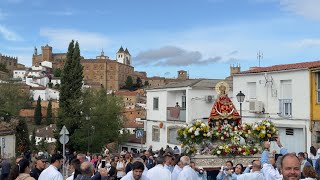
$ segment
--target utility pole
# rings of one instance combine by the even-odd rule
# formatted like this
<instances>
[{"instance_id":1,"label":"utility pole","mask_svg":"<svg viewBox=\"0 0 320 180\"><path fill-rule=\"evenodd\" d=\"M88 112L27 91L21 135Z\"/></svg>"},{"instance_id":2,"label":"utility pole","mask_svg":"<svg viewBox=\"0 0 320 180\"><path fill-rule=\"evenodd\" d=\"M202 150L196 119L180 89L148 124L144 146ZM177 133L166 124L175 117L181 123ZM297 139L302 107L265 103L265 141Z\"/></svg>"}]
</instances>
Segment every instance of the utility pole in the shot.
<instances>
[{"instance_id":1,"label":"utility pole","mask_svg":"<svg viewBox=\"0 0 320 180\"><path fill-rule=\"evenodd\" d=\"M263 54L264 53L260 52L260 49L257 54L257 58L259 61L259 68L260 66L260 62L262 58L263 60Z\"/></svg>"}]
</instances>

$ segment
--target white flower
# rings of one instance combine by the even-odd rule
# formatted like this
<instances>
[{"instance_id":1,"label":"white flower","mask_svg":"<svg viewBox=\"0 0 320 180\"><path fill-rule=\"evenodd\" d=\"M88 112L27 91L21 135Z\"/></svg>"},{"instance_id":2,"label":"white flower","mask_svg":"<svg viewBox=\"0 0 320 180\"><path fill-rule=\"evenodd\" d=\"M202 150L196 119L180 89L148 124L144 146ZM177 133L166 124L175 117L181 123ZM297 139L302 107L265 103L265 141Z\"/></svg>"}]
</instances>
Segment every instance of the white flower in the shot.
<instances>
[{"instance_id":1,"label":"white flower","mask_svg":"<svg viewBox=\"0 0 320 180\"><path fill-rule=\"evenodd\" d=\"M222 135L221 140L224 140L224 137Z\"/></svg>"},{"instance_id":2,"label":"white flower","mask_svg":"<svg viewBox=\"0 0 320 180\"><path fill-rule=\"evenodd\" d=\"M239 135L242 135L242 132L240 130Z\"/></svg>"},{"instance_id":3,"label":"white flower","mask_svg":"<svg viewBox=\"0 0 320 180\"><path fill-rule=\"evenodd\" d=\"M257 128L258 126L259 125L255 124L254 128Z\"/></svg>"},{"instance_id":4,"label":"white flower","mask_svg":"<svg viewBox=\"0 0 320 180\"><path fill-rule=\"evenodd\" d=\"M244 153L243 151L243 155L246 155L245 151Z\"/></svg>"},{"instance_id":5,"label":"white flower","mask_svg":"<svg viewBox=\"0 0 320 180\"><path fill-rule=\"evenodd\" d=\"M256 151L258 149L254 148L253 151Z\"/></svg>"},{"instance_id":6,"label":"white flower","mask_svg":"<svg viewBox=\"0 0 320 180\"><path fill-rule=\"evenodd\" d=\"M251 132L252 131L248 130L248 134L251 134Z\"/></svg>"},{"instance_id":7,"label":"white flower","mask_svg":"<svg viewBox=\"0 0 320 180\"><path fill-rule=\"evenodd\" d=\"M183 125L183 128L187 128L187 125Z\"/></svg>"},{"instance_id":8,"label":"white flower","mask_svg":"<svg viewBox=\"0 0 320 180\"><path fill-rule=\"evenodd\" d=\"M197 129L194 133L195 136L199 136L200 134L198 130Z\"/></svg>"},{"instance_id":9,"label":"white flower","mask_svg":"<svg viewBox=\"0 0 320 180\"><path fill-rule=\"evenodd\" d=\"M266 131L264 130L261 131L262 134L266 134Z\"/></svg>"},{"instance_id":10,"label":"white flower","mask_svg":"<svg viewBox=\"0 0 320 180\"><path fill-rule=\"evenodd\" d=\"M208 132L207 135L207 137L210 137L211 136L211 132Z\"/></svg>"},{"instance_id":11,"label":"white flower","mask_svg":"<svg viewBox=\"0 0 320 180\"><path fill-rule=\"evenodd\" d=\"M191 128L187 131L191 133L193 130L192 126Z\"/></svg>"},{"instance_id":12,"label":"white flower","mask_svg":"<svg viewBox=\"0 0 320 180\"><path fill-rule=\"evenodd\" d=\"M248 134L245 134L245 137L248 137Z\"/></svg>"},{"instance_id":13,"label":"white flower","mask_svg":"<svg viewBox=\"0 0 320 180\"><path fill-rule=\"evenodd\" d=\"M196 131L200 131L200 128L196 128Z\"/></svg>"},{"instance_id":14,"label":"white flower","mask_svg":"<svg viewBox=\"0 0 320 180\"><path fill-rule=\"evenodd\" d=\"M270 127L271 124L269 122L265 124L267 125L265 126Z\"/></svg>"},{"instance_id":15,"label":"white flower","mask_svg":"<svg viewBox=\"0 0 320 180\"><path fill-rule=\"evenodd\" d=\"M219 146L219 149L223 149L223 146Z\"/></svg>"},{"instance_id":16,"label":"white flower","mask_svg":"<svg viewBox=\"0 0 320 180\"><path fill-rule=\"evenodd\" d=\"M227 134L225 131L223 134Z\"/></svg>"},{"instance_id":17,"label":"white flower","mask_svg":"<svg viewBox=\"0 0 320 180\"><path fill-rule=\"evenodd\" d=\"M238 148L239 151L242 151L242 148Z\"/></svg>"},{"instance_id":18,"label":"white flower","mask_svg":"<svg viewBox=\"0 0 320 180\"><path fill-rule=\"evenodd\" d=\"M215 133L217 137L218 136L221 135L217 132Z\"/></svg>"},{"instance_id":19,"label":"white flower","mask_svg":"<svg viewBox=\"0 0 320 180\"><path fill-rule=\"evenodd\" d=\"M220 152L218 149L217 154L221 154L221 150Z\"/></svg>"},{"instance_id":20,"label":"white flower","mask_svg":"<svg viewBox=\"0 0 320 180\"><path fill-rule=\"evenodd\" d=\"M201 127L205 127L206 125L203 123L201 123Z\"/></svg>"},{"instance_id":21,"label":"white flower","mask_svg":"<svg viewBox=\"0 0 320 180\"><path fill-rule=\"evenodd\" d=\"M187 138L187 136L188 135L184 134L184 138Z\"/></svg>"}]
</instances>

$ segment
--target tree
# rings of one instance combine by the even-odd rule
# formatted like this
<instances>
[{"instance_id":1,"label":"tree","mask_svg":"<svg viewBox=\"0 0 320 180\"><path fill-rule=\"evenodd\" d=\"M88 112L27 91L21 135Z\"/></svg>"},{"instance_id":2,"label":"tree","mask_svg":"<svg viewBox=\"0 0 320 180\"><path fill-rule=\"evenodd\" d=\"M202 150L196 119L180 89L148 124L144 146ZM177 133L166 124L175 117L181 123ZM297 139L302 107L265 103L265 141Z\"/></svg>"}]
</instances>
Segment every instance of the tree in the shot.
<instances>
[{"instance_id":1,"label":"tree","mask_svg":"<svg viewBox=\"0 0 320 180\"><path fill-rule=\"evenodd\" d=\"M77 41L74 45L74 41L72 40L69 45L67 55L67 59L64 65L62 72L60 88L59 109L59 118L57 121L57 132L59 132L63 125L66 125L69 131L71 139L75 130L79 129L81 124L79 121L81 116L82 109L81 108L82 87L83 75L83 68L80 62L81 58L80 53L79 43ZM59 148L59 144L57 147ZM72 147L69 148L72 149Z\"/></svg>"},{"instance_id":2,"label":"tree","mask_svg":"<svg viewBox=\"0 0 320 180\"><path fill-rule=\"evenodd\" d=\"M10 120L11 116L18 116L21 109L24 108L31 107L31 104L32 100L30 97L29 91L25 91L21 88L20 84L15 84L11 82L7 83L0 83L0 120L3 116L5 120Z\"/></svg>"},{"instance_id":3,"label":"tree","mask_svg":"<svg viewBox=\"0 0 320 180\"><path fill-rule=\"evenodd\" d=\"M49 125L53 123L52 120L52 104L50 99L48 105L47 109L46 124Z\"/></svg>"},{"instance_id":4,"label":"tree","mask_svg":"<svg viewBox=\"0 0 320 180\"><path fill-rule=\"evenodd\" d=\"M102 147L109 143L114 142L118 142L121 137L119 131L123 125L122 113L123 109L123 103L121 98L116 96L108 95L104 89L94 90L89 89L84 92L83 101L83 116L81 119L82 124L81 128L76 130L73 137L72 135L70 142L73 143L72 146L79 151L87 151L88 149L92 152L100 152Z\"/></svg>"},{"instance_id":5,"label":"tree","mask_svg":"<svg viewBox=\"0 0 320 180\"><path fill-rule=\"evenodd\" d=\"M147 81L145 81L144 86L147 87L149 86L149 82Z\"/></svg>"},{"instance_id":6,"label":"tree","mask_svg":"<svg viewBox=\"0 0 320 180\"><path fill-rule=\"evenodd\" d=\"M42 110L41 103L41 99L39 95L37 102L34 113L34 121L36 125L40 125L42 120L42 115L41 108Z\"/></svg>"},{"instance_id":7,"label":"tree","mask_svg":"<svg viewBox=\"0 0 320 180\"><path fill-rule=\"evenodd\" d=\"M136 86L137 88L141 88L143 86L142 81L140 77L138 77L136 81Z\"/></svg>"},{"instance_id":8,"label":"tree","mask_svg":"<svg viewBox=\"0 0 320 180\"><path fill-rule=\"evenodd\" d=\"M131 90L133 89L133 80L131 76L128 76L125 82L125 85L126 89Z\"/></svg>"},{"instance_id":9,"label":"tree","mask_svg":"<svg viewBox=\"0 0 320 180\"><path fill-rule=\"evenodd\" d=\"M58 68L54 70L53 73L54 77L61 77L62 73L61 69L59 68Z\"/></svg>"},{"instance_id":10,"label":"tree","mask_svg":"<svg viewBox=\"0 0 320 180\"><path fill-rule=\"evenodd\" d=\"M28 129L25 119L20 118L17 126L16 127L16 151L19 154L23 153L30 149L30 143Z\"/></svg>"},{"instance_id":11,"label":"tree","mask_svg":"<svg viewBox=\"0 0 320 180\"><path fill-rule=\"evenodd\" d=\"M36 150L36 141L35 137L36 139L35 134L35 129L33 129L31 138L30 142L30 146L32 150Z\"/></svg>"}]
</instances>

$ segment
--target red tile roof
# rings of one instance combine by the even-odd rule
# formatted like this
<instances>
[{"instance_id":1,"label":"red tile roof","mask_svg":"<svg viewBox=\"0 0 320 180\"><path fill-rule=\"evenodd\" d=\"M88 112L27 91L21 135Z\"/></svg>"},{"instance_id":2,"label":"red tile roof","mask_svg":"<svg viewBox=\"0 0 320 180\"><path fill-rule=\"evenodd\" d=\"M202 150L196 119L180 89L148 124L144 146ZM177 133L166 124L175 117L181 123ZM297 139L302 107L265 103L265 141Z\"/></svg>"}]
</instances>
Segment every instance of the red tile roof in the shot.
<instances>
[{"instance_id":1,"label":"red tile roof","mask_svg":"<svg viewBox=\"0 0 320 180\"><path fill-rule=\"evenodd\" d=\"M126 121L124 125L124 128L144 128L144 123L142 122L136 122L135 120L131 121L133 120L129 121Z\"/></svg>"},{"instance_id":2,"label":"red tile roof","mask_svg":"<svg viewBox=\"0 0 320 180\"><path fill-rule=\"evenodd\" d=\"M114 93L115 95L124 96L135 96L139 93L138 92L132 91L118 91Z\"/></svg>"},{"instance_id":3,"label":"red tile roof","mask_svg":"<svg viewBox=\"0 0 320 180\"><path fill-rule=\"evenodd\" d=\"M243 71L237 74L257 73L263 72L278 71L288 70L299 69L308 69L313 68L320 67L320 61L315 61L311 62L303 62L291 64L283 64L266 67L256 67L253 69L245 71Z\"/></svg>"}]
</instances>

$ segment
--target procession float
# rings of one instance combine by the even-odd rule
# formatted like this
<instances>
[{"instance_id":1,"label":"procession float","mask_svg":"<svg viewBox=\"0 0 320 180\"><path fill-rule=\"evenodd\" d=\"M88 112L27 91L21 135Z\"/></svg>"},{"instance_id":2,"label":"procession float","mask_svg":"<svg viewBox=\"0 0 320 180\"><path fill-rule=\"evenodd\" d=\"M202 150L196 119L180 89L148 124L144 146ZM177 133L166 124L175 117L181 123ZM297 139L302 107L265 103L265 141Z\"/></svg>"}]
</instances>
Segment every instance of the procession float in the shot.
<instances>
[{"instance_id":1,"label":"procession float","mask_svg":"<svg viewBox=\"0 0 320 180\"><path fill-rule=\"evenodd\" d=\"M228 94L229 87L227 83L223 81L217 83L215 88L218 95L214 103L207 123L202 120L194 120L190 123L184 125L177 131L178 135L177 139L181 142L181 146L184 150L185 154L192 156L192 160L199 166L207 168L211 168L224 166L226 161L230 160L235 164L239 163L246 165L253 160L260 159L262 150L262 142L267 140L272 137L277 137L278 131L274 124L269 120L264 120L251 124L242 122L241 118L237 110L227 94Z\"/></svg>"}]
</instances>

